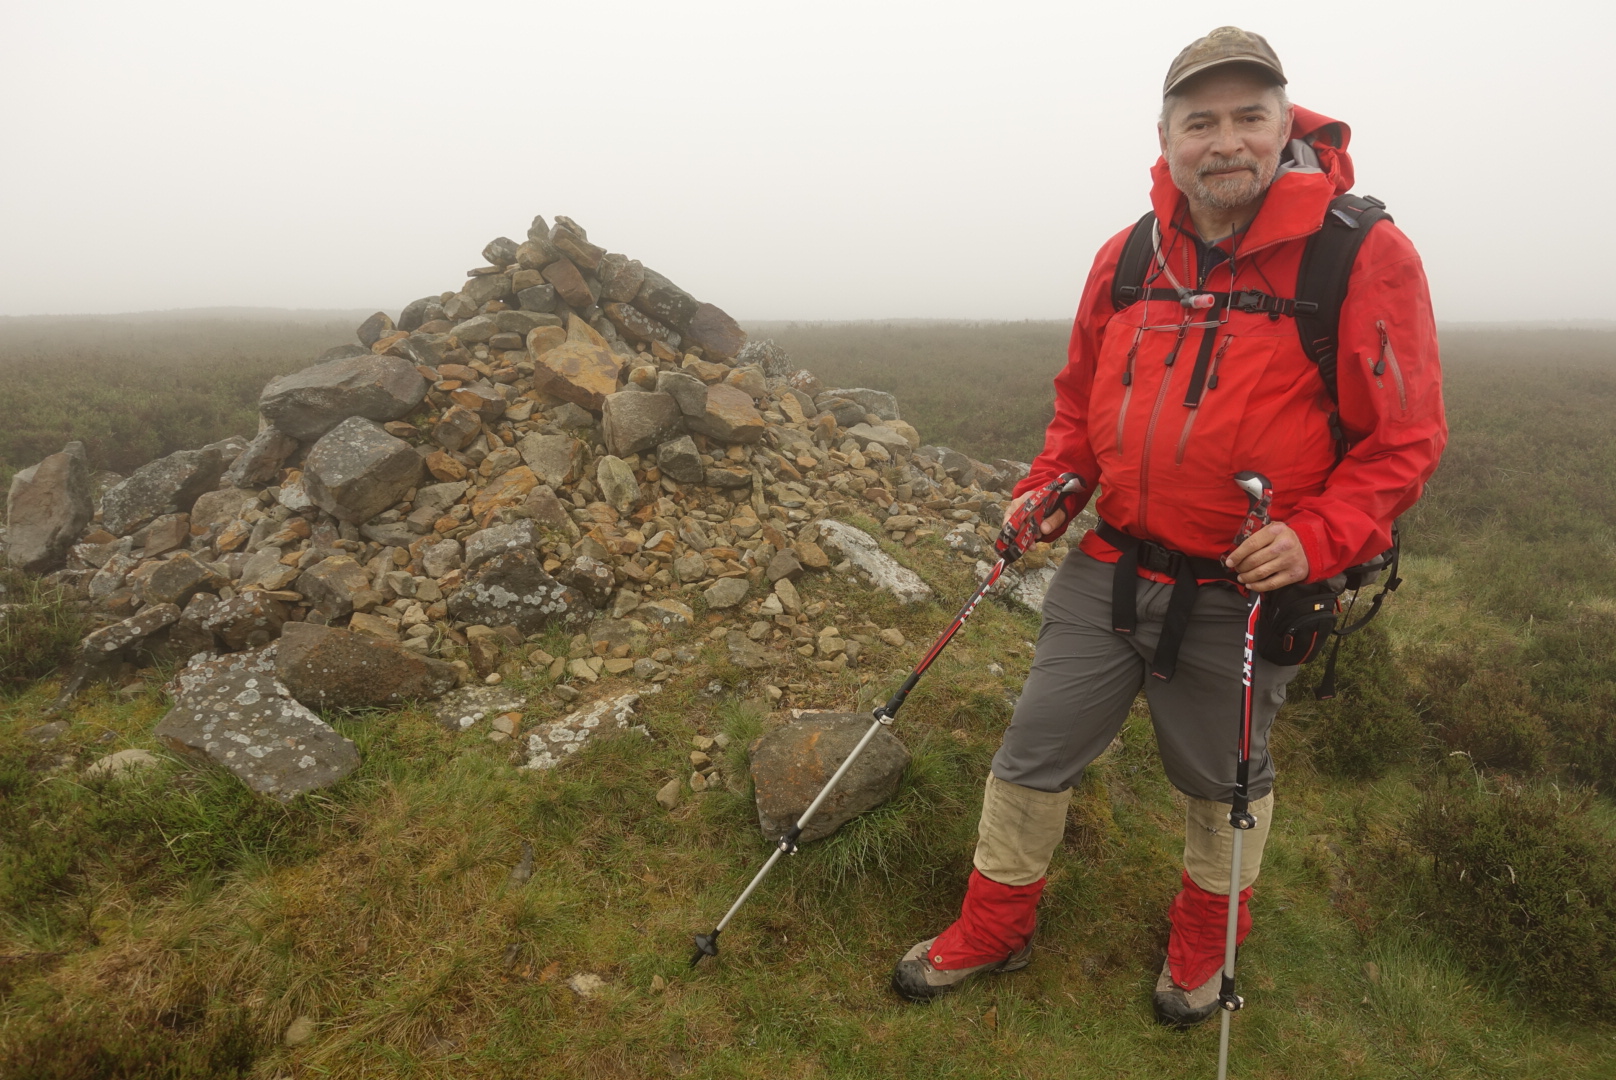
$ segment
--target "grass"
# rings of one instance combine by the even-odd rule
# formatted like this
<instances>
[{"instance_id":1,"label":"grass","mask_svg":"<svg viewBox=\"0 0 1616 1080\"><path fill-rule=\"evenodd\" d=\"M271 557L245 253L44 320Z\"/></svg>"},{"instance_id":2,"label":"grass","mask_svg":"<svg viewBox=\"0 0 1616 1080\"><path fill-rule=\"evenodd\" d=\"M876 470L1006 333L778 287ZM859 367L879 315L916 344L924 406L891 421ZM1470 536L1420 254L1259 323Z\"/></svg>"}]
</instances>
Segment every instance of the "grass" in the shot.
<instances>
[{"instance_id":1,"label":"grass","mask_svg":"<svg viewBox=\"0 0 1616 1080\"><path fill-rule=\"evenodd\" d=\"M47 679L0 705L0 912L0 1073L8 1077L754 1077L1174 1077L1212 1073L1216 1028L1177 1035L1154 1026L1148 1008L1182 844L1182 802L1163 780L1146 716L1137 712L1080 788L1050 875L1035 965L922 1008L898 1002L884 984L897 953L953 918L968 870L982 778L1029 662L1036 617L989 601L912 695L896 727L915 759L895 799L781 866L724 937L721 957L689 970L690 933L709 929L769 850L747 795L717 790L663 812L651 796L669 777L686 775L692 735L731 734L724 772L744 776L744 746L766 725L762 679L809 683L784 705L853 709L883 698L973 585L967 567L928 542L900 553L938 588L938 602L908 610L828 576L805 580L804 598L832 604L825 617L901 628L910 645L872 648L855 675L732 669L721 646L689 633L703 659L641 709L649 734L601 738L553 773L522 772L478 731L448 734L418 708L332 720L361 746L362 768L324 796L283 809L255 801L230 780L175 760L127 783L84 783L82 765L123 746L146 746L166 703L155 684L128 699L98 688L80 701L64 739L42 748L24 734L55 689ZM1465 336L1449 347L1453 454L1409 524L1407 583L1378 623L1343 650L1339 702L1312 702L1305 672L1275 734L1281 800L1240 971L1250 1005L1233 1023L1236 1075L1273 1078L1600 1077L1616 1071L1616 1030L1560 991L1599 987L1597 959L1612 938L1608 874L1616 844L1610 789L1611 475L1605 405L1616 390L1608 337L1550 341L1560 367L1493 362ZM949 371L948 328L930 328L896 365L884 336L845 362L890 378L822 377L890 388L929 439L939 425L908 381ZM315 1022L309 1042L287 1049L281 1034L300 1015ZM509 882L525 843L536 853L532 879ZM587 1000L566 985L586 971L606 984ZM1508 932L1521 916L1540 920L1535 937ZM987 457L996 450L950 434L959 448ZM529 723L562 709L540 697Z\"/></svg>"},{"instance_id":2,"label":"grass","mask_svg":"<svg viewBox=\"0 0 1616 1080\"><path fill-rule=\"evenodd\" d=\"M84 619L58 589L45 584L36 577L6 566L0 566L0 616L0 696L6 695L36 679L50 675L69 660L86 628Z\"/></svg>"}]
</instances>

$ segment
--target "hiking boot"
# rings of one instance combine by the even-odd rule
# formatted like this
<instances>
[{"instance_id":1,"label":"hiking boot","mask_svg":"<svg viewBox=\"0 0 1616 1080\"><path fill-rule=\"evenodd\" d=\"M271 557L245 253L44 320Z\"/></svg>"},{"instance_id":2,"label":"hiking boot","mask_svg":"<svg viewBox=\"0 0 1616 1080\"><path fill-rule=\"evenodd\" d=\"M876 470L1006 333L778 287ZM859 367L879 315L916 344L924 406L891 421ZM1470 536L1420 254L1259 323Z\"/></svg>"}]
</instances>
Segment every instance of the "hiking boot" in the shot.
<instances>
[{"instance_id":1,"label":"hiking boot","mask_svg":"<svg viewBox=\"0 0 1616 1080\"><path fill-rule=\"evenodd\" d=\"M918 1002L927 1001L956 989L972 976L983 973L1005 973L1018 971L1028 966L1032 956L1032 940L1004 960L953 970L939 970L933 967L928 956L936 937L918 943L909 950L894 968L891 981L892 989L907 1000Z\"/></svg>"},{"instance_id":2,"label":"hiking boot","mask_svg":"<svg viewBox=\"0 0 1616 1080\"><path fill-rule=\"evenodd\" d=\"M1179 1029L1186 1029L1202 1023L1218 1011L1222 971L1221 967L1201 986L1187 991L1173 982L1169 962L1165 958L1154 992L1153 1002L1156 1019L1163 1025Z\"/></svg>"}]
</instances>

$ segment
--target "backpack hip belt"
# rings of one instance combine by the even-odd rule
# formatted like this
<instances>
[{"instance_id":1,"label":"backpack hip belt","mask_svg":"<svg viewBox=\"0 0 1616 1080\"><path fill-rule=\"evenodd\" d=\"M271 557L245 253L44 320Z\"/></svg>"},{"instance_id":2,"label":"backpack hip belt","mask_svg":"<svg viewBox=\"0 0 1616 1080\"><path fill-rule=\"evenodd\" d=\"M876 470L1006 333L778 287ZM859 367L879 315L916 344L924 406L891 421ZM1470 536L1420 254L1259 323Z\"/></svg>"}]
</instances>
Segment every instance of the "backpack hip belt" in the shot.
<instances>
[{"instance_id":1,"label":"backpack hip belt","mask_svg":"<svg viewBox=\"0 0 1616 1080\"><path fill-rule=\"evenodd\" d=\"M1138 573L1142 569L1170 576L1174 582L1160 637L1152 660L1151 675L1167 682L1175 673L1177 655L1203 581L1234 582L1237 576L1217 559L1191 556L1168 548L1158 543L1127 534L1102 520L1094 530L1099 537L1121 553L1113 573L1112 612L1114 633L1130 636L1137 632L1138 619L1136 597Z\"/></svg>"}]
</instances>

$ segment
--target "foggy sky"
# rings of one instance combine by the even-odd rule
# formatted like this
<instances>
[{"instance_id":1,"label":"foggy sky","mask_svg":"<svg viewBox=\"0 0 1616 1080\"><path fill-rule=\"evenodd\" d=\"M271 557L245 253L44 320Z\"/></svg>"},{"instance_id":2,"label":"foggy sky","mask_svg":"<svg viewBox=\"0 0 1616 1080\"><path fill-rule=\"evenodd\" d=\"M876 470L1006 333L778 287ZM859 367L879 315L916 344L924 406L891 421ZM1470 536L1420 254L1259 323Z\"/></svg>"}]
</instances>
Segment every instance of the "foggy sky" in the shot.
<instances>
[{"instance_id":1,"label":"foggy sky","mask_svg":"<svg viewBox=\"0 0 1616 1080\"><path fill-rule=\"evenodd\" d=\"M1227 22L1265 34L1286 66L1293 101L1351 124L1359 192L1380 196L1423 254L1440 320L1611 319L1616 311L1604 265L1616 234L1608 202L1616 155L1602 130L1611 77L1612 6L1568 3L942 3L505 2L90 3L10 5L0 40L0 95L7 119L0 168L0 314L110 312L234 305L398 310L409 299L458 287L489 238L522 235L533 214L570 214L603 246L637 258L741 319L1070 318L1096 247L1145 211L1162 75L1189 40Z\"/></svg>"}]
</instances>

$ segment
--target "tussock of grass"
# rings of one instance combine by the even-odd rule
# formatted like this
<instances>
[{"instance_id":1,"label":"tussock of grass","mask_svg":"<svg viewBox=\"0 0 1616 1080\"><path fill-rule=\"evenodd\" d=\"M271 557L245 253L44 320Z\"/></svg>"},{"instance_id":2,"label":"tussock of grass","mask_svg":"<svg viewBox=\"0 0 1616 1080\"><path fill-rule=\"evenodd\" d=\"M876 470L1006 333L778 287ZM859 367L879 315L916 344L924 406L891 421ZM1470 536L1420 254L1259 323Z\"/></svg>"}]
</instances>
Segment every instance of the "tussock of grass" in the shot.
<instances>
[{"instance_id":1,"label":"tussock of grass","mask_svg":"<svg viewBox=\"0 0 1616 1080\"><path fill-rule=\"evenodd\" d=\"M86 628L85 621L59 590L44 584L38 579L21 571L0 565L0 695L7 695L35 680L48 676L69 661Z\"/></svg>"},{"instance_id":2,"label":"tussock of grass","mask_svg":"<svg viewBox=\"0 0 1616 1080\"><path fill-rule=\"evenodd\" d=\"M1603 1019L1616 988L1616 830L1592 812L1590 796L1545 786L1488 785L1460 771L1456 781L1433 789L1413 814L1408 840L1429 862L1429 874L1416 874L1417 893L1431 920L1461 951L1488 967L1492 975L1514 984L1513 992L1562 1013Z\"/></svg>"}]
</instances>

